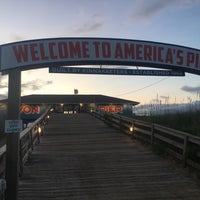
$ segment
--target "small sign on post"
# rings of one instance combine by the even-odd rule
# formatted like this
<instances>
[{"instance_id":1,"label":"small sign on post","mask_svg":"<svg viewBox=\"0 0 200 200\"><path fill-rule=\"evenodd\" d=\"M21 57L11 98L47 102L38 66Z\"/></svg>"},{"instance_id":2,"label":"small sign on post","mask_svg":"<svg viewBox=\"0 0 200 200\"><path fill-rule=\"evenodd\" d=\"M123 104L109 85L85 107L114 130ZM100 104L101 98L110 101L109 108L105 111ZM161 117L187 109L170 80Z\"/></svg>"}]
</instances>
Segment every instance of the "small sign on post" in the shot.
<instances>
[{"instance_id":1,"label":"small sign on post","mask_svg":"<svg viewBox=\"0 0 200 200\"><path fill-rule=\"evenodd\" d=\"M22 131L22 120L5 120L5 133L17 133Z\"/></svg>"}]
</instances>

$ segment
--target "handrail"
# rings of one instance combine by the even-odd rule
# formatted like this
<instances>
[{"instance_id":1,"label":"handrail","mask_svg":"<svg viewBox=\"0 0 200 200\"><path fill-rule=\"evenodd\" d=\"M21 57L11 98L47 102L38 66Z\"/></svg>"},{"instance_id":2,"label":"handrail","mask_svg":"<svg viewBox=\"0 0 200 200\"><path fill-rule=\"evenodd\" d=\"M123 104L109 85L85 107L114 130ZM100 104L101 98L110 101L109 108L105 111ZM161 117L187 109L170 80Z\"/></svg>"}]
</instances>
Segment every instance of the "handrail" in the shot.
<instances>
[{"instance_id":1,"label":"handrail","mask_svg":"<svg viewBox=\"0 0 200 200\"><path fill-rule=\"evenodd\" d=\"M41 135L44 131L44 127L48 120L51 107L49 106L45 113L32 123L30 127L28 127L21 132L20 135L20 175L24 174L23 173L23 167L33 149L35 144L40 142L40 137Z\"/></svg>"},{"instance_id":2,"label":"handrail","mask_svg":"<svg viewBox=\"0 0 200 200\"><path fill-rule=\"evenodd\" d=\"M156 124L148 122L146 122L123 116L118 114L114 114L106 112L99 110L94 111L90 114L102 120L106 123L114 127L119 129L134 138L140 139L155 146L155 145L162 150L168 153L174 157L182 161L185 167L188 166L192 167L200 171L200 137L184 132L173 129Z\"/></svg>"},{"instance_id":3,"label":"handrail","mask_svg":"<svg viewBox=\"0 0 200 200\"><path fill-rule=\"evenodd\" d=\"M19 170L19 175L22 175L23 173L23 167L25 163L35 144L40 141L40 135L43 133L45 124L48 122L49 115L51 111L51 107L49 106L47 109L37 120L32 123L30 127L24 129L20 134L20 149L19 166L20 172ZM6 144L0 148L0 178L4 178L5 176L5 166L6 148Z\"/></svg>"}]
</instances>

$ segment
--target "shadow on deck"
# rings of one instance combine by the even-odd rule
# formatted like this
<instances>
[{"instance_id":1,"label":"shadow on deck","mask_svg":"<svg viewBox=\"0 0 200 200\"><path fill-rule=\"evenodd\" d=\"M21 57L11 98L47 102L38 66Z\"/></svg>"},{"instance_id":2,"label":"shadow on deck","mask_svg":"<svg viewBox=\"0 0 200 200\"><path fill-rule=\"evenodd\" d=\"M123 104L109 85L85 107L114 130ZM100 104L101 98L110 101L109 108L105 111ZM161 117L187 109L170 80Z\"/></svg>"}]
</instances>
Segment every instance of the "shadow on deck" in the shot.
<instances>
[{"instance_id":1,"label":"shadow on deck","mask_svg":"<svg viewBox=\"0 0 200 200\"><path fill-rule=\"evenodd\" d=\"M163 199L174 200L182 199L189 200L200 200L200 187L191 179L185 175L168 161L152 153L151 149L142 145L136 141L116 130L109 127L101 121L88 114L81 113L73 115L53 114L46 128L40 144L36 146L24 168L24 173L19 182L19 200L44 200L48 199L61 200L139 200L159 200Z\"/></svg>"}]
</instances>

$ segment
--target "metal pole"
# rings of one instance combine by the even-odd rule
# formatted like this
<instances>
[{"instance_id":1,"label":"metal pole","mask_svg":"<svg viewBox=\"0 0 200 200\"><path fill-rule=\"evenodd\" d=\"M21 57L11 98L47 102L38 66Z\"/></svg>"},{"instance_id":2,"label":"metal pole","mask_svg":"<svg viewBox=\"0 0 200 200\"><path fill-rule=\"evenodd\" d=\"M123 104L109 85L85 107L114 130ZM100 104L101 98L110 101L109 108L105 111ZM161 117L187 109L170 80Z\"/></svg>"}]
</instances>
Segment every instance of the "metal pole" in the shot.
<instances>
[{"instance_id":1,"label":"metal pole","mask_svg":"<svg viewBox=\"0 0 200 200\"><path fill-rule=\"evenodd\" d=\"M6 196L6 200L17 200L18 196L18 187L19 167L19 137L20 133L7 133L7 139L6 146L7 144L6 155L6 179L7 185ZM7 119L10 120L18 120L20 119L19 110L20 112L21 98L21 71L17 69L16 69L8 71L9 76L8 97L8 102Z\"/></svg>"}]
</instances>

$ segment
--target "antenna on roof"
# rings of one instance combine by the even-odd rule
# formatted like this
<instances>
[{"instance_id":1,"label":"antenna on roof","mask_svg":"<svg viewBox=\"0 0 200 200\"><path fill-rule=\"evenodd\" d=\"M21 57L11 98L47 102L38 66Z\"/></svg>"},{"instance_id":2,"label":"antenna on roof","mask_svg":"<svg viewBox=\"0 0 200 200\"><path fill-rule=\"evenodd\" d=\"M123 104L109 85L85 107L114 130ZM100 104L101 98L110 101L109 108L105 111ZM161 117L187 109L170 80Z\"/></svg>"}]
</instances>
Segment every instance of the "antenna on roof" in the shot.
<instances>
[{"instance_id":1,"label":"antenna on roof","mask_svg":"<svg viewBox=\"0 0 200 200\"><path fill-rule=\"evenodd\" d=\"M78 89L74 89L74 95L78 95Z\"/></svg>"}]
</instances>

